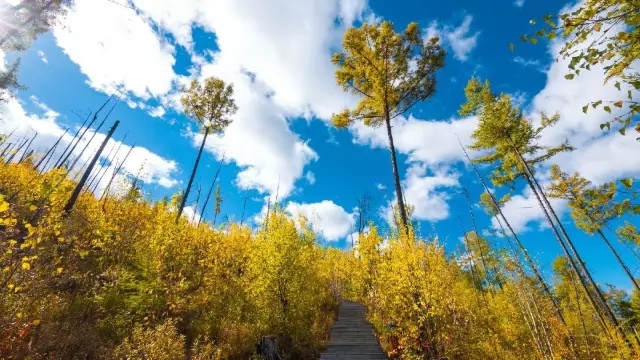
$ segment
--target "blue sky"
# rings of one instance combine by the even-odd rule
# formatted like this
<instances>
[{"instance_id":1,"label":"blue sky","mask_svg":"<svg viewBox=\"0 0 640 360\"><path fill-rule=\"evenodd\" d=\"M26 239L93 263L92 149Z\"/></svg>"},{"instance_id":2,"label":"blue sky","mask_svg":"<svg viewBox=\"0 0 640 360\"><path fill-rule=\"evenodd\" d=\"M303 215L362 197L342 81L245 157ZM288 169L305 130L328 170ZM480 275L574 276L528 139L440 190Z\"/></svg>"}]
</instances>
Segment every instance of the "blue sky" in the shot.
<instances>
[{"instance_id":1,"label":"blue sky","mask_svg":"<svg viewBox=\"0 0 640 360\"><path fill-rule=\"evenodd\" d=\"M205 193L224 154L220 182L225 200L221 213L240 220L245 194L248 199L245 219L254 219L264 212L266 200L277 198L290 213L307 215L321 238L331 246L345 247L353 230L355 201L366 192L373 197L374 219L385 227L389 204L394 198L391 168L385 132L358 125L344 131L331 128L329 116L357 100L336 87L329 55L340 46L341 35L349 25L390 19L400 31L411 21L419 22L425 37L439 35L448 52L445 68L438 75L438 94L393 124L406 200L416 207L415 216L425 237L435 231L450 250L459 246L462 229L471 230L467 206L460 189L467 186L474 201L482 190L467 166L456 139L456 133L467 145L476 120L457 116L466 82L474 75L490 79L495 91L511 93L535 120L541 111L561 113L562 121L540 140L547 145L569 138L578 151L554 159L567 171L578 171L596 183L640 174L640 160L627 156L639 146L631 137L600 132L599 125L606 115L595 112L585 115L579 109L591 99L605 98L616 91L602 84L603 77L597 69L570 82L564 79L565 61L553 62L560 44L541 43L535 46L520 43L519 36L532 30L529 20L572 4L501 0L490 6L478 1L427 2L415 0L307 0L303 1L219 0L188 0L176 6L173 0L79 0L59 27L38 39L21 57L20 82L30 87L4 106L1 130L22 135L34 129L39 135L35 143L43 149L51 145L66 127L76 128L81 122L76 114L97 109L114 92L121 98L105 126L99 130L98 141L115 118L122 122L106 152L118 146L126 135L119 157L131 146L136 146L124 168L130 179L143 166L142 176L147 197L154 199L170 196L186 185L200 140L195 127L182 115L178 104L179 88L193 78L214 75L234 84L239 111L227 132L210 139L195 181ZM505 210L527 246L548 271L560 248L541 224L542 214L526 189L522 187ZM596 279L630 289L630 284L600 241L568 226ZM491 221L476 207L475 212L480 227L491 227ZM564 204L555 202L566 223L570 224ZM631 256L624 256L633 270L639 265ZM212 219L213 205L203 217ZM515 53L508 50L511 42L516 44ZM192 206L196 196L194 191L188 201ZM19 54L5 54L8 61ZM114 171L106 164L103 171Z\"/></svg>"}]
</instances>

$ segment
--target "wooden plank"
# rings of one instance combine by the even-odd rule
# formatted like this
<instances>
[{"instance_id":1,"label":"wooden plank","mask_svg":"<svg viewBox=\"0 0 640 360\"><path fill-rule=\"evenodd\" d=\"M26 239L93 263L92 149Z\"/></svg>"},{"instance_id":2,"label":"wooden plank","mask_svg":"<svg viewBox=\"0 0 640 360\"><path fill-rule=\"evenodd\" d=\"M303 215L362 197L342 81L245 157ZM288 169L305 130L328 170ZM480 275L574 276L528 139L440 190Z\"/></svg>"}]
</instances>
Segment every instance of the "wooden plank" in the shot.
<instances>
[{"instance_id":1,"label":"wooden plank","mask_svg":"<svg viewBox=\"0 0 640 360\"><path fill-rule=\"evenodd\" d=\"M381 360L388 359L376 339L372 325L366 319L366 307L358 303L345 301L339 306L338 320L332 325L331 338L329 344L321 356L320 360Z\"/></svg>"}]
</instances>

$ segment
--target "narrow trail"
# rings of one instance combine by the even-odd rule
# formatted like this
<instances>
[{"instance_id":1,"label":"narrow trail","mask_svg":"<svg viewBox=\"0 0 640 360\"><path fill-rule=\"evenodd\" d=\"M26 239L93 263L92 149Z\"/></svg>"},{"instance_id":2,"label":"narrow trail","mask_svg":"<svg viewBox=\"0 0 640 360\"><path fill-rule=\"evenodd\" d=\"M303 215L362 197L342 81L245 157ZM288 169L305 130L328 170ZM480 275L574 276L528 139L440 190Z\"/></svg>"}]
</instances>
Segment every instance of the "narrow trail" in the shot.
<instances>
[{"instance_id":1,"label":"narrow trail","mask_svg":"<svg viewBox=\"0 0 640 360\"><path fill-rule=\"evenodd\" d=\"M374 333L372 325L368 322L365 316L367 310L365 306L359 303L344 301L339 308L338 320L333 324L331 332L331 338L329 344L321 356L320 360L377 360L388 359L378 343Z\"/></svg>"}]
</instances>

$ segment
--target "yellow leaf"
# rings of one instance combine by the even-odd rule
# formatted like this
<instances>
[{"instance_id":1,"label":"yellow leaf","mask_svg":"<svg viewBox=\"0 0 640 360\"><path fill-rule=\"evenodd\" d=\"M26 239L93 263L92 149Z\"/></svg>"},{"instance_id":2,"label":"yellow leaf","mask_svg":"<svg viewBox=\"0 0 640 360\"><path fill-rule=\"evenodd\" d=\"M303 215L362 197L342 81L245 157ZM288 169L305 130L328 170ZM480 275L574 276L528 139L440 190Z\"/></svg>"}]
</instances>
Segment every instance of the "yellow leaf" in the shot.
<instances>
[{"instance_id":1,"label":"yellow leaf","mask_svg":"<svg viewBox=\"0 0 640 360\"><path fill-rule=\"evenodd\" d=\"M11 291L15 286L14 284L9 284L8 287Z\"/></svg>"},{"instance_id":2,"label":"yellow leaf","mask_svg":"<svg viewBox=\"0 0 640 360\"><path fill-rule=\"evenodd\" d=\"M39 208L35 205L32 205L29 207L30 211L34 211L38 209Z\"/></svg>"},{"instance_id":3,"label":"yellow leaf","mask_svg":"<svg viewBox=\"0 0 640 360\"><path fill-rule=\"evenodd\" d=\"M621 108L623 105L622 101L617 101L619 102L615 102L613 105L616 107Z\"/></svg>"},{"instance_id":4,"label":"yellow leaf","mask_svg":"<svg viewBox=\"0 0 640 360\"><path fill-rule=\"evenodd\" d=\"M40 324L40 320L36 319L32 321L33 325L38 325Z\"/></svg>"},{"instance_id":5,"label":"yellow leaf","mask_svg":"<svg viewBox=\"0 0 640 360\"><path fill-rule=\"evenodd\" d=\"M62 267L58 267L57 269L57 273L60 274L63 270L63 268Z\"/></svg>"},{"instance_id":6,"label":"yellow leaf","mask_svg":"<svg viewBox=\"0 0 640 360\"><path fill-rule=\"evenodd\" d=\"M4 212L8 210L9 208L9 203L5 202L1 202L3 203L0 203L0 212Z\"/></svg>"},{"instance_id":7,"label":"yellow leaf","mask_svg":"<svg viewBox=\"0 0 640 360\"><path fill-rule=\"evenodd\" d=\"M23 262L22 265L22 269L26 270L30 270L31 268L30 264L26 262Z\"/></svg>"},{"instance_id":8,"label":"yellow leaf","mask_svg":"<svg viewBox=\"0 0 640 360\"><path fill-rule=\"evenodd\" d=\"M603 23L596 23L593 28L595 30L593 31L599 32L601 30L602 24Z\"/></svg>"}]
</instances>

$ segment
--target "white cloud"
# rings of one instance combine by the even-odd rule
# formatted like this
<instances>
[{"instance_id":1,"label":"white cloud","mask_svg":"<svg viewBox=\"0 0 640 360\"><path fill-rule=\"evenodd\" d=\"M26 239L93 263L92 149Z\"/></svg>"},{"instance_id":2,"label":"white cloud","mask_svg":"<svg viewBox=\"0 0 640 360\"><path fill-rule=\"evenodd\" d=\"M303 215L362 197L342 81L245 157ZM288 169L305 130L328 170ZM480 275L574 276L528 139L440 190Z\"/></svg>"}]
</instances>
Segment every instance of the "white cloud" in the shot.
<instances>
[{"instance_id":1,"label":"white cloud","mask_svg":"<svg viewBox=\"0 0 640 360\"><path fill-rule=\"evenodd\" d=\"M182 216L186 218L187 220L193 224L197 224L200 221L201 217L200 213L195 208L194 206L190 205L191 206L186 206L184 207Z\"/></svg>"},{"instance_id":2,"label":"white cloud","mask_svg":"<svg viewBox=\"0 0 640 360\"><path fill-rule=\"evenodd\" d=\"M37 53L43 63L48 64L48 60L45 53L42 51L38 51Z\"/></svg>"},{"instance_id":3,"label":"white cloud","mask_svg":"<svg viewBox=\"0 0 640 360\"><path fill-rule=\"evenodd\" d=\"M377 183L376 186L377 189L380 190L386 190L387 188L387 186L383 184L379 183Z\"/></svg>"},{"instance_id":4,"label":"white cloud","mask_svg":"<svg viewBox=\"0 0 640 360\"><path fill-rule=\"evenodd\" d=\"M223 134L212 136L207 148L219 157L224 153L229 161L233 161L242 169L237 177L237 184L242 188L253 188L273 196L278 191L280 199L288 196L295 187L296 181L304 175L306 165L318 158L316 152L312 149L290 129L287 118L303 116L308 118L313 115L326 120L335 112L355 102L351 94L345 94L335 83L331 55L340 45L343 32L356 20L373 20L365 0L305 0L301 3L283 0L267 3L260 0L223 0L219 1L187 0L177 7L172 0L133 0L134 5L147 17L189 50L195 65L194 72L206 76L214 74L235 85L235 97L239 110L233 122ZM193 25L215 34L216 51L210 64L204 56L193 52L191 31ZM155 40L152 56L158 57L158 53L172 55L172 49ZM172 74L161 83L167 85L156 92L164 95L172 81L179 83L185 80ZM177 106L175 94L161 97L163 106ZM148 24L139 20L139 26L147 32ZM198 146L201 137L196 135L193 140Z\"/></svg>"},{"instance_id":5,"label":"white cloud","mask_svg":"<svg viewBox=\"0 0 640 360\"><path fill-rule=\"evenodd\" d=\"M447 188L457 187L459 174L452 171L449 166L457 162L468 162L458 141L458 137L465 146L471 143L470 136L477 123L477 119L472 117L442 121L430 120L419 120L410 115L409 118L399 117L393 120L393 132L395 149L400 153L407 155L407 162L411 164L403 181L403 191L407 204L415 207L413 217L418 220L437 221L446 219L449 215ZM356 123L350 129L353 135L353 140L355 144L368 145L373 148L388 148L388 138L384 127L374 128L368 127L362 123ZM389 223L393 223L391 205L398 201L395 195L392 201L382 207L381 214ZM472 157L475 152L469 151Z\"/></svg>"},{"instance_id":6,"label":"white cloud","mask_svg":"<svg viewBox=\"0 0 640 360\"><path fill-rule=\"evenodd\" d=\"M279 0L266 3L260 0L223 0L219 1L189 0L177 7L172 0L134 0L135 4L148 16L177 37L180 43L189 43L187 36L189 26L193 24L215 33L218 50L228 61L255 74L256 79L265 83L273 92L272 100L286 110L287 115L293 116L314 114L327 120L332 113L351 103L352 98L344 93L334 82L334 69L330 59L331 50L340 45L342 32L354 21L361 19L366 13L366 0L305 0L301 3L287 0ZM336 25L335 19L342 19L340 25Z\"/></svg>"},{"instance_id":7,"label":"white cloud","mask_svg":"<svg viewBox=\"0 0 640 360\"><path fill-rule=\"evenodd\" d=\"M435 170L433 175L427 175L427 170L425 166L414 165L408 169L406 178L403 183L404 190L404 194L407 204L415 207L413 214L413 218L420 220L424 220L434 222L443 220L449 217L449 206L447 202L450 197L448 193L451 189L459 186L458 178L459 174L453 173L444 169Z\"/></svg>"},{"instance_id":8,"label":"white cloud","mask_svg":"<svg viewBox=\"0 0 640 360\"><path fill-rule=\"evenodd\" d=\"M166 111L162 106L158 106L153 108L149 111L149 115L153 117L160 118L164 116L166 112Z\"/></svg>"},{"instance_id":9,"label":"white cloud","mask_svg":"<svg viewBox=\"0 0 640 360\"><path fill-rule=\"evenodd\" d=\"M522 8L524 6L525 2L525 0L514 0L513 4L515 4L513 5L519 8Z\"/></svg>"},{"instance_id":10,"label":"white cloud","mask_svg":"<svg viewBox=\"0 0 640 360\"><path fill-rule=\"evenodd\" d=\"M480 33L481 32L470 33L470 29L473 18L471 15L466 15L461 25L457 27L453 27L449 25L441 25L438 21L433 21L425 31L425 38L427 39L431 37L438 36L444 44L450 47L453 51L455 58L463 62L467 60L470 53L477 46L477 39Z\"/></svg>"},{"instance_id":11,"label":"white cloud","mask_svg":"<svg viewBox=\"0 0 640 360\"><path fill-rule=\"evenodd\" d=\"M161 38L145 20L131 9L105 1L78 0L68 12L62 25L55 28L53 32L58 44L67 55L80 67L80 71L87 76L89 84L94 88L109 93L115 93L118 89L144 99L160 96L169 93L176 76L172 68L175 63L174 48Z\"/></svg>"},{"instance_id":12,"label":"white cloud","mask_svg":"<svg viewBox=\"0 0 640 360\"><path fill-rule=\"evenodd\" d=\"M287 197L293 190L296 182L304 173L305 166L318 158L316 152L291 131L282 109L272 102L262 84L252 81L247 75L240 73L239 69L228 63L221 56L213 64L203 67L203 76L215 75L234 84L234 95L238 109L233 121L223 133L210 136L207 141L207 148L221 158L223 154L228 161L234 161L241 169L237 176L237 183L240 188L247 189L253 188L273 196L278 195L280 199ZM199 145L203 135L198 134L193 137L194 145Z\"/></svg>"},{"instance_id":13,"label":"white cloud","mask_svg":"<svg viewBox=\"0 0 640 360\"><path fill-rule=\"evenodd\" d=\"M511 200L504 205L502 211L515 232L519 233L534 230L531 227L532 224L539 224L540 227L548 227L546 218L537 200L531 191L527 188L522 195L516 195L512 196ZM558 215L562 214L566 209L566 205L563 200L553 199L549 199L552 206ZM499 224L494 216L492 223L493 228L499 228ZM545 187L544 182L541 186Z\"/></svg>"},{"instance_id":14,"label":"white cloud","mask_svg":"<svg viewBox=\"0 0 640 360\"><path fill-rule=\"evenodd\" d=\"M311 186L312 185L316 182L316 179L314 173L310 171L307 171L306 175L305 173L305 178Z\"/></svg>"},{"instance_id":15,"label":"white cloud","mask_svg":"<svg viewBox=\"0 0 640 360\"><path fill-rule=\"evenodd\" d=\"M54 159L59 158L64 150L71 141L76 129L71 129L63 136L64 130L56 119L60 115L35 99L35 104L43 111L40 115L27 112L19 101L11 98L8 102L0 103L0 115L3 121L0 122L0 133L7 134L13 132L12 138L7 141L15 141L25 136L31 137L36 131L37 135L31 147L43 155L63 135L62 139L53 154ZM173 177L178 165L173 161L165 159L143 147L135 147L132 151L122 169L125 176L137 175L144 162L145 165L139 179L146 183L155 184L165 187L172 187L177 183ZM112 138L107 144L100 161L91 175L102 174L102 182L96 187L99 193L104 189L115 169L115 165L124 159L125 154L130 150L130 146ZM80 170L83 165L87 164L97 151L106 135L98 132L72 170L76 172ZM70 159L75 159L81 152L94 133L89 130L75 148L73 155ZM49 167L53 164L49 162Z\"/></svg>"},{"instance_id":16,"label":"white cloud","mask_svg":"<svg viewBox=\"0 0 640 360\"><path fill-rule=\"evenodd\" d=\"M540 69L540 71L544 71L544 69L542 69L541 64L539 60L527 59L524 58L520 56L513 57L513 61L518 64L527 67L534 67Z\"/></svg>"},{"instance_id":17,"label":"white cloud","mask_svg":"<svg viewBox=\"0 0 640 360\"><path fill-rule=\"evenodd\" d=\"M540 140L542 145L557 145L568 139L577 150L557 155L540 170L543 184L548 182L545 172L552 163L558 164L566 172L578 171L583 176L597 184L629 176L640 177L640 158L628 155L640 149L640 145L632 134L623 136L615 131L603 132L598 125L621 114L623 110L612 107L612 114L590 108L587 114L582 113L582 107L591 101L615 99L627 93L623 87L622 92L618 91L612 82L604 85L604 71L601 65L593 65L590 71L584 71L572 80L568 80L564 77L568 72L568 60L560 58L557 62L553 62L547 70L547 80L545 86L533 99L527 112L534 122L539 122L539 112L545 112L550 115L557 112L561 116L560 120L555 126L544 131ZM514 196L510 202L505 205L505 214L517 231L528 230L531 223L546 221L536 200L528 189L521 195ZM562 44L557 40L549 46L550 58L557 58ZM555 209L560 215L567 210L564 202L552 200ZM639 98L635 91L635 99Z\"/></svg>"},{"instance_id":18,"label":"white cloud","mask_svg":"<svg viewBox=\"0 0 640 360\"><path fill-rule=\"evenodd\" d=\"M294 216L302 215L308 219L314 231L319 234L328 241L336 241L347 236L353 227L354 221L354 216L344 210L341 206L337 205L331 201L325 200L318 203L302 204L294 202L289 202L285 209L289 213Z\"/></svg>"},{"instance_id":19,"label":"white cloud","mask_svg":"<svg viewBox=\"0 0 640 360\"><path fill-rule=\"evenodd\" d=\"M420 162L431 166L465 160L464 153L459 144L456 136L459 136L463 144L468 145L471 134L478 120L474 117L442 121L432 120L420 120L411 116L407 118L399 117L393 120L393 130L394 144L398 152L408 155L408 162ZM359 122L353 125L350 129L354 137L354 143L370 146L374 148L388 148L388 138L384 127L372 128Z\"/></svg>"}]
</instances>

